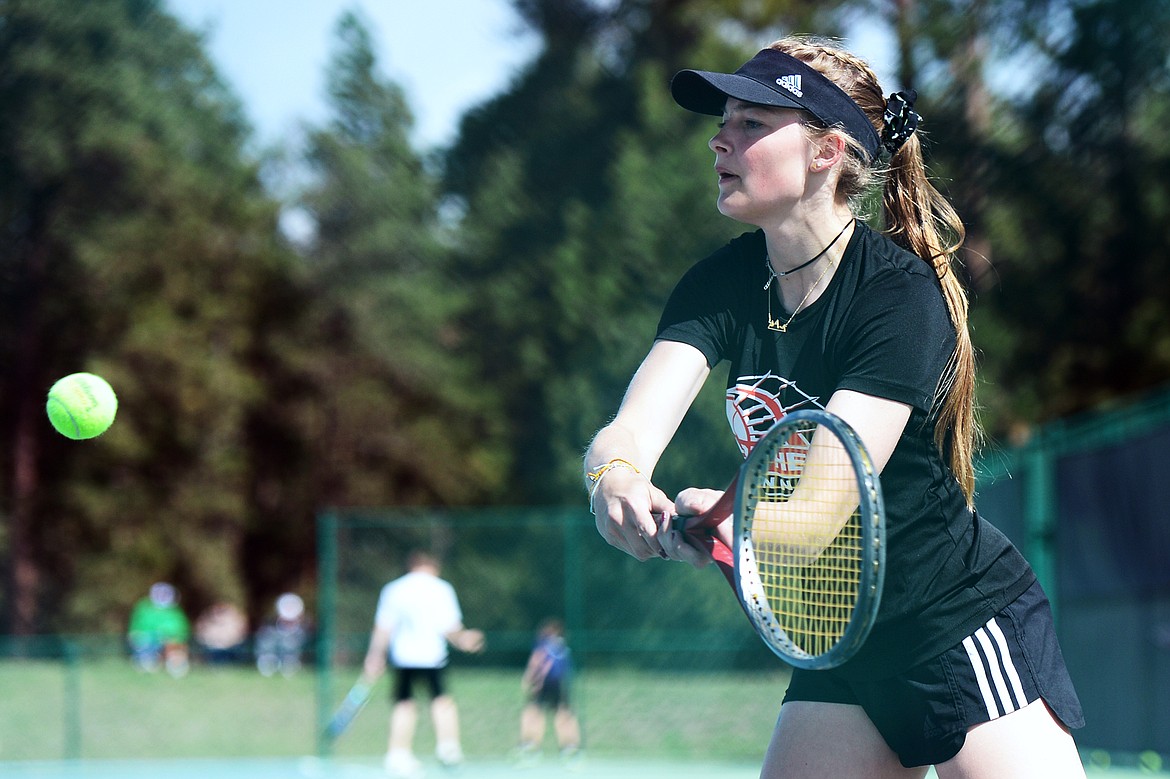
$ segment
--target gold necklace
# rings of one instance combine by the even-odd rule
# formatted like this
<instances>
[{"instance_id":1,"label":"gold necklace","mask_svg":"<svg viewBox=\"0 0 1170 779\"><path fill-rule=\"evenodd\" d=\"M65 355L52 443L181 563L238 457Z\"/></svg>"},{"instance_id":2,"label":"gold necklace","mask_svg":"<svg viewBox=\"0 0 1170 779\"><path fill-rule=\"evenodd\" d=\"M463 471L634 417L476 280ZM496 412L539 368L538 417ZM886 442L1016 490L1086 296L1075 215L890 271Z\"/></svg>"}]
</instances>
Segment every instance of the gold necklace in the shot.
<instances>
[{"instance_id":1,"label":"gold necklace","mask_svg":"<svg viewBox=\"0 0 1170 779\"><path fill-rule=\"evenodd\" d=\"M831 258L825 269L809 289L793 311L788 320L782 323L772 317L772 301L773 295L769 292L772 281L800 270L806 267L829 251L837 241L854 222L852 218L823 250L810 260L786 272L776 272L772 266L769 257L765 257L766 266L770 273L770 277L763 287L768 296L768 330L785 333L790 325L814 291L836 262L836 258Z\"/></svg>"},{"instance_id":2,"label":"gold necklace","mask_svg":"<svg viewBox=\"0 0 1170 779\"><path fill-rule=\"evenodd\" d=\"M779 320L772 318L772 307L771 307L773 295L768 291L768 329L783 333L787 332L789 326L803 307L805 303L836 262L835 258L830 260L825 269L799 303L787 321L780 323Z\"/></svg>"}]
</instances>

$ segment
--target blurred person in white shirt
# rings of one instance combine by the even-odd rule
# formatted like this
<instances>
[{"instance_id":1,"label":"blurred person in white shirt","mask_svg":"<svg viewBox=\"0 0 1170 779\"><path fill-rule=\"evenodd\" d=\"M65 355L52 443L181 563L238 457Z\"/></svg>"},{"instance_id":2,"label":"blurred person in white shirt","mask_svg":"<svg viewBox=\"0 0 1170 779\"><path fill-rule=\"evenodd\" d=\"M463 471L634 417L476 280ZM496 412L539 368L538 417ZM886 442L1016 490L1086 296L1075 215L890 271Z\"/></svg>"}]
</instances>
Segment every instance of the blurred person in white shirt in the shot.
<instances>
[{"instance_id":1,"label":"blurred person in white shirt","mask_svg":"<svg viewBox=\"0 0 1170 779\"><path fill-rule=\"evenodd\" d=\"M447 691L443 672L448 662L448 646L466 652L480 652L484 644L483 632L463 626L461 609L453 585L439 577L440 565L434 556L417 550L409 556L407 573L384 586L380 594L371 637L363 668L364 681L371 685L385 672L387 661L395 668L395 682L391 691L392 706L386 768L392 776L415 777L421 775L421 765L413 752L413 739L419 714L414 699L415 682L426 684L431 694L430 710L436 736L436 757L445 766L458 765L463 759L456 702Z\"/></svg>"}]
</instances>

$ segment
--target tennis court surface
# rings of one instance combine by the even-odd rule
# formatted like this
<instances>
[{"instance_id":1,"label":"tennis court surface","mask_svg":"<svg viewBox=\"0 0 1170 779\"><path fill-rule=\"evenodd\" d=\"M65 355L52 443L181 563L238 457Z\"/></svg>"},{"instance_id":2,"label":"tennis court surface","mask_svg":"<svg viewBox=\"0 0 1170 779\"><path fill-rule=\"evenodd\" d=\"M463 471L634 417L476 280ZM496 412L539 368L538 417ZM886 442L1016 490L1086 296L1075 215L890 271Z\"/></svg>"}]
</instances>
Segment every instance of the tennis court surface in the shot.
<instances>
[{"instance_id":1,"label":"tennis court surface","mask_svg":"<svg viewBox=\"0 0 1170 779\"><path fill-rule=\"evenodd\" d=\"M289 759L243 759L34 761L0 762L0 778L13 779L371 779L386 776L379 758L358 759L350 758L325 760L314 757ZM759 765L690 761L674 763L653 761L588 759L570 766L551 759L533 766L519 767L508 761L470 762L451 771L435 765L427 768L424 779L618 779L757 779ZM1088 777L1145 777L1168 774L1137 768L1096 768L1090 765Z\"/></svg>"},{"instance_id":2,"label":"tennis court surface","mask_svg":"<svg viewBox=\"0 0 1170 779\"><path fill-rule=\"evenodd\" d=\"M295 759L211 759L139 761L125 760L33 761L0 763L0 776L9 779L368 779L386 777L380 758L322 760L314 756ZM564 779L656 779L663 777L737 779L753 779L758 776L758 765L733 765L722 763L669 763L586 759L570 766L550 759L534 766L518 767L509 761L469 762L455 769L443 769L436 764L426 768L424 779L554 779L560 777Z\"/></svg>"}]
</instances>

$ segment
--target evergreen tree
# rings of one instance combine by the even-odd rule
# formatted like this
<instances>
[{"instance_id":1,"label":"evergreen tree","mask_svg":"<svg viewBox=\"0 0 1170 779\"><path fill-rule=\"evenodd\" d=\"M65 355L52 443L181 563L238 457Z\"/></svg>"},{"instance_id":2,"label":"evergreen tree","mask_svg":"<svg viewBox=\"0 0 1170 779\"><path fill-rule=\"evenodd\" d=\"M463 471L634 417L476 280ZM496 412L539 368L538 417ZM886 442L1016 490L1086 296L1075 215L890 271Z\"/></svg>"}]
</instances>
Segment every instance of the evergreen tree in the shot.
<instances>
[{"instance_id":1,"label":"evergreen tree","mask_svg":"<svg viewBox=\"0 0 1170 779\"><path fill-rule=\"evenodd\" d=\"M994 432L1004 434L1159 386L1170 379L1168 257L1166 175L1170 161L1165 122L1170 113L1169 7L1162 1L1097 0L1087 3L1046 3L1012 19L1007 12L994 16L994 37L1002 43L1013 31L1019 44L1012 69L999 75L1011 88L1000 95L993 132L982 138L990 193L986 220L995 249L994 279L977 300L976 338L986 356L984 375L997 389L984 394ZM943 139L938 150L954 159L967 151Z\"/></svg>"},{"instance_id":2,"label":"evergreen tree","mask_svg":"<svg viewBox=\"0 0 1170 779\"><path fill-rule=\"evenodd\" d=\"M328 127L312 132L307 157L313 181L301 202L315 224L315 237L306 252L312 283L325 307L323 326L334 350L317 365L331 386L315 428L322 442L322 499L333 504L459 504L481 498L496 486L502 453L491 437L495 388L472 373L468 335L455 324L460 311L478 303L449 268L433 175L408 143L412 118L401 89L380 76L369 33L358 17L346 13L338 24L338 48L328 71L328 89L334 116Z\"/></svg>"},{"instance_id":3,"label":"evergreen tree","mask_svg":"<svg viewBox=\"0 0 1170 779\"><path fill-rule=\"evenodd\" d=\"M241 151L248 132L237 104L209 66L197 38L184 30L152 0L5 0L0 3L0 213L4 228L0 299L9 315L0 320L3 375L0 380L5 568L5 629L14 633L98 627L120 629L130 604L158 577L177 582L190 609L215 596L238 598L245 587L237 562L248 511L242 419L260 391L247 363L254 346L256 312L286 268L287 257L276 241L276 210ZM44 422L44 392L56 377L85 368L106 375L120 395L120 414L112 430L93 442L74 443L57 436Z\"/></svg>"}]
</instances>

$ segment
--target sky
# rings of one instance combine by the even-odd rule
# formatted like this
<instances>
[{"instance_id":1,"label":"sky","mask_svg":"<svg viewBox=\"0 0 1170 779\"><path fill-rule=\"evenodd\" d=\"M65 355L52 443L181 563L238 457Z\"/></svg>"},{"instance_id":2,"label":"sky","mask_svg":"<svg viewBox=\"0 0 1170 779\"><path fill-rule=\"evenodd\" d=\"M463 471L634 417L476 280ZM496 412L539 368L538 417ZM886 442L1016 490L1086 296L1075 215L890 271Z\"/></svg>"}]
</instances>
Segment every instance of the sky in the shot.
<instances>
[{"instance_id":1,"label":"sky","mask_svg":"<svg viewBox=\"0 0 1170 779\"><path fill-rule=\"evenodd\" d=\"M221 75L243 102L260 144L267 147L293 138L302 122L321 124L327 119L324 73L334 48L336 20L347 10L357 10L371 31L381 73L402 86L415 117L415 143L421 148L439 147L454 139L459 117L470 108L504 90L517 70L536 57L538 41L534 35L521 35L521 24L507 0L165 0L167 9L191 29L204 34L208 53Z\"/></svg>"},{"instance_id":2,"label":"sky","mask_svg":"<svg viewBox=\"0 0 1170 779\"><path fill-rule=\"evenodd\" d=\"M419 152L445 146L455 139L460 118L467 110L506 90L515 74L538 55L539 38L526 32L508 0L164 0L167 9L189 28L204 36L206 50L220 75L237 95L255 132L255 147L296 149L302 141L301 127L323 125L329 118L325 90L325 71L334 51L336 22L345 11L357 11L371 32L380 72L403 88L415 119L413 142ZM843 42L874 66L883 82L890 84L884 69L891 49L877 26L860 19ZM312 225L303 212L290 206L282 212L282 227L290 237L301 242L312 234ZM269 183L279 189L289 185L272 179Z\"/></svg>"},{"instance_id":3,"label":"sky","mask_svg":"<svg viewBox=\"0 0 1170 779\"><path fill-rule=\"evenodd\" d=\"M328 119L325 96L325 71L333 51L337 19L347 10L356 10L371 30L380 71L403 88L415 117L414 144L422 151L454 141L460 117L469 109L505 90L515 74L538 54L539 39L526 32L508 0L165 0L166 7L190 28L205 35L205 45L215 66L243 103L261 148L295 141L303 123L321 125ZM870 21L854 20L844 44L869 61L889 88L889 38Z\"/></svg>"}]
</instances>

